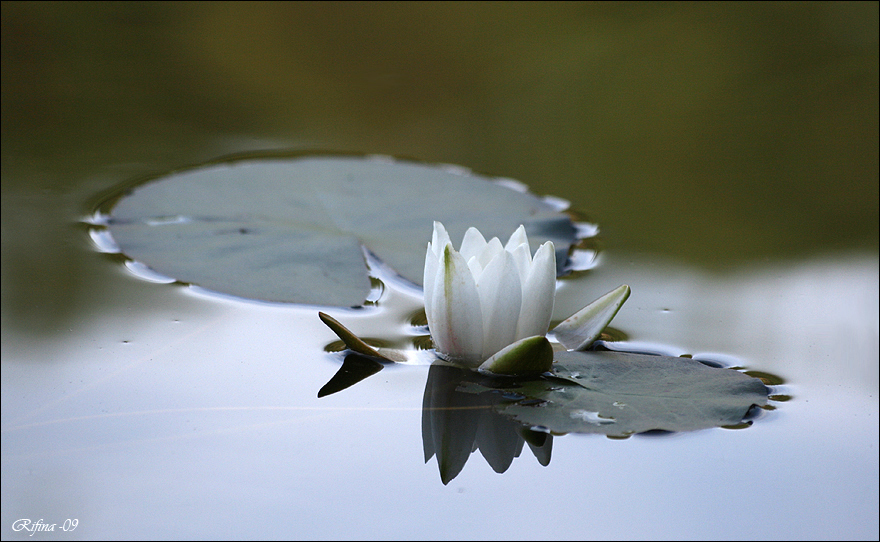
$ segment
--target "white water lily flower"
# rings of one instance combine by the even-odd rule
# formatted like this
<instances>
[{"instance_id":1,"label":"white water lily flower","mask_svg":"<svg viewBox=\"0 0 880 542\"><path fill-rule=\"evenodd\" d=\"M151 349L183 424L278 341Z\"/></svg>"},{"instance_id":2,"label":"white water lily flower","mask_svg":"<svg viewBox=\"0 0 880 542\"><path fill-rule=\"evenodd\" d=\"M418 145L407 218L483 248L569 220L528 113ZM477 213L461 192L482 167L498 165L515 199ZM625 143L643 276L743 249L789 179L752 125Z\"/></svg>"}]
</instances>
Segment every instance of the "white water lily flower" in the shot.
<instances>
[{"instance_id":1,"label":"white water lily flower","mask_svg":"<svg viewBox=\"0 0 880 542\"><path fill-rule=\"evenodd\" d=\"M551 241L544 242L532 257L525 229L522 225L512 234L505 246L496 237L487 242L476 228L469 228L463 238L460 252L454 249L446 230L441 223L435 221L432 241L428 244L424 272L424 296L427 319L437 354L450 360L474 367L512 344L524 338L546 335L554 306L556 272L555 249Z\"/></svg>"},{"instance_id":2,"label":"white water lily flower","mask_svg":"<svg viewBox=\"0 0 880 542\"><path fill-rule=\"evenodd\" d=\"M497 237L487 242L476 228L467 229L459 252L455 250L443 225L434 221L433 237L427 248L424 275L424 296L426 316L437 354L448 360L475 368L485 375L535 375L552 370L554 348L546 337L555 301L555 248L552 242L544 242L532 258L524 226L520 225L503 247ZM555 340L568 350L583 350L590 347L630 295L630 287L622 285L582 309L555 327L553 333ZM392 350L372 347L329 315L319 312L320 319L336 333L349 349L362 355L388 361L403 361L407 356Z\"/></svg>"}]
</instances>

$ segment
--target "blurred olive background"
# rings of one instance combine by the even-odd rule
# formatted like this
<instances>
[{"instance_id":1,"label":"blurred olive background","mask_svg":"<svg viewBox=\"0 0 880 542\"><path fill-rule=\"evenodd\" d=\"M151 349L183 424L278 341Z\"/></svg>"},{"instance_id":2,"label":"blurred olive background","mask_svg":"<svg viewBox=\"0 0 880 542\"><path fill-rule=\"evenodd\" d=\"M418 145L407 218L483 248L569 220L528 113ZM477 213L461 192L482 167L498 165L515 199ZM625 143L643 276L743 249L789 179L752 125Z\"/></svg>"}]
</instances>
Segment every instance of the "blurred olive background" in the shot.
<instances>
[{"instance_id":1,"label":"blurred olive background","mask_svg":"<svg viewBox=\"0 0 880 542\"><path fill-rule=\"evenodd\" d=\"M601 226L606 249L655 255L710 270L729 271L757 263L854 250L878 251L878 3L344 3L2 2L2 297L4 326L35 332L57 332L84 307L101 303L108 294L94 291L106 262L93 255L82 223L102 194L122 182L229 154L264 149L330 150L385 154L467 166L478 172L522 180L536 193L562 196Z\"/></svg>"}]
</instances>

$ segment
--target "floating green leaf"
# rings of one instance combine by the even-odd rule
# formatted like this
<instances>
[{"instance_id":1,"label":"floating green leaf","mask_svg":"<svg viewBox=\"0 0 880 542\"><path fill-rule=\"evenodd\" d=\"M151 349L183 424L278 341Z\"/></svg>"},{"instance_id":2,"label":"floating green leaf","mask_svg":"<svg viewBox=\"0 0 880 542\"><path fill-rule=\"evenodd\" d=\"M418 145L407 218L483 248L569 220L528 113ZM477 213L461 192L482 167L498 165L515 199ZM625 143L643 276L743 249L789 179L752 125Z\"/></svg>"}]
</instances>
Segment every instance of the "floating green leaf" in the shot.
<instances>
[{"instance_id":1,"label":"floating green leaf","mask_svg":"<svg viewBox=\"0 0 880 542\"><path fill-rule=\"evenodd\" d=\"M562 273L569 248L575 239L575 229L569 218L553 205L531 194L514 190L480 176L446 168L413 163L357 157L320 156L312 157L237 160L171 174L138 186L111 208L108 229L123 253L159 273L218 292L252 299L334 306L362 305L370 291L364 248L408 280L421 285L425 250L435 219L444 222L451 236L460 239L468 227L475 226L488 237L504 237L523 223L534 248L551 239L557 248L557 267Z\"/></svg>"},{"instance_id":2,"label":"floating green leaf","mask_svg":"<svg viewBox=\"0 0 880 542\"><path fill-rule=\"evenodd\" d=\"M495 404L496 411L527 425L543 427L554 433L599 433L614 437L623 437L652 430L687 431L741 424L752 406L767 404L769 390L760 380L730 369L713 368L691 359L604 351L556 352L556 362L553 367L554 377L530 380L509 391L519 394L523 398ZM482 393L491 390L484 384L466 383L459 388L463 392Z\"/></svg>"}]
</instances>

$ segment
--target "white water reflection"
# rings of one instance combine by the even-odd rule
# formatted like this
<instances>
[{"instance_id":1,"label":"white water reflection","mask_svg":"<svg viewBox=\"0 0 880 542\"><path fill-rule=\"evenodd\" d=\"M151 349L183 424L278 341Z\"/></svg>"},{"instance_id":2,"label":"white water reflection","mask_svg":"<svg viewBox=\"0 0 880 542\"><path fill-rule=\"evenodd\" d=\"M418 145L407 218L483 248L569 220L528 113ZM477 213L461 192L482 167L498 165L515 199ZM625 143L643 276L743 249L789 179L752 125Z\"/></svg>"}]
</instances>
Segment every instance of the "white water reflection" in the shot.
<instances>
[{"instance_id":1,"label":"white water reflection","mask_svg":"<svg viewBox=\"0 0 880 542\"><path fill-rule=\"evenodd\" d=\"M766 538L783 533L786 538L876 538L878 530L877 256L826 259L724 275L706 275L689 268L630 257L609 257L576 288L569 284L557 296L557 315L564 316L619 283L630 283L634 293L612 324L636 341L740 361L750 367L784 376L794 398L743 431L711 430L659 438L635 437L620 441L582 434L555 438L552 461L545 468L527 452L500 475L481 457L473 455L449 486L442 485L434 459L425 465L420 412L428 367L393 365L348 389L318 400L317 392L339 368L339 359L321 350L335 338L312 309L269 306L195 296L180 287L154 284L152 304L115 312L81 324L54 342L38 343L2 330L2 520L4 539L16 537L8 528L19 517L61 524L67 518L79 518L78 529L57 538L97 537L512 538ZM109 289L133 289L130 279L106 284ZM374 325L366 314L355 324Z\"/></svg>"}]
</instances>

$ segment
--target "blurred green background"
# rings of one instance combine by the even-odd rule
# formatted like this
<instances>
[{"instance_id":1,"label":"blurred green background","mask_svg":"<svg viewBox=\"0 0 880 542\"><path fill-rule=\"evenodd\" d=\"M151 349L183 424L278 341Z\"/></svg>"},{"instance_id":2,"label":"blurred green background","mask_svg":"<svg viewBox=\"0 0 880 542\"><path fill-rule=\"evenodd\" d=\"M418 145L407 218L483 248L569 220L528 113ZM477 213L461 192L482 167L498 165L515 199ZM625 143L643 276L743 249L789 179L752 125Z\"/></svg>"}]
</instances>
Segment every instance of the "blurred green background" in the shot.
<instances>
[{"instance_id":1,"label":"blurred green background","mask_svg":"<svg viewBox=\"0 0 880 542\"><path fill-rule=\"evenodd\" d=\"M128 180L233 153L264 149L326 150L377 153L466 166L480 173L517 178L538 193L563 197L601 226L607 249L655 255L711 270L729 270L755 263L854 250L878 251L878 2L722 3L347 3L2 2L2 296L4 325L32 331L55 331L75 312L72 306L94 300L100 261L90 253L85 228L77 224L106 190Z\"/></svg>"}]
</instances>

